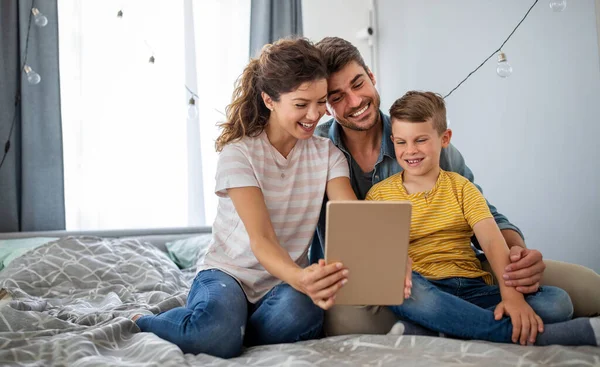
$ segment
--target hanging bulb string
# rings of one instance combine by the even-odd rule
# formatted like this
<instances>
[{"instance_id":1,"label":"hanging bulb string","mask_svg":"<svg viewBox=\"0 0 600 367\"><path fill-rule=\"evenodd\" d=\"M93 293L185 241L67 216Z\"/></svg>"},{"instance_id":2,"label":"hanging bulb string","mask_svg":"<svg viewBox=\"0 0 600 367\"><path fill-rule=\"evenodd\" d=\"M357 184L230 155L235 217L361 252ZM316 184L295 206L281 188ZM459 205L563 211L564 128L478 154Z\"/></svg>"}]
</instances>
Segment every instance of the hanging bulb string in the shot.
<instances>
[{"instance_id":1,"label":"hanging bulb string","mask_svg":"<svg viewBox=\"0 0 600 367\"><path fill-rule=\"evenodd\" d=\"M185 87L187 90L194 98L199 99L199 96L195 93L186 85L185 86Z\"/></svg>"},{"instance_id":2,"label":"hanging bulb string","mask_svg":"<svg viewBox=\"0 0 600 367\"><path fill-rule=\"evenodd\" d=\"M0 161L0 170L4 163L11 146L10 142L12 135L16 122L18 109L20 108L21 96L21 83L17 82L17 89L15 94L14 111L10 129L8 135L7 140L4 146L4 152L1 160ZM30 30L32 23L32 19L33 11L29 12L28 26L27 30L23 62L20 69L21 76L27 62ZM35 9L35 4L36 0L33 0L32 3L31 10Z\"/></svg>"},{"instance_id":3,"label":"hanging bulb string","mask_svg":"<svg viewBox=\"0 0 600 367\"><path fill-rule=\"evenodd\" d=\"M153 49L149 43L145 38L143 41L150 52L151 54L149 61L150 63L154 64L155 60L154 54L155 56L155 54ZM185 87L192 97L191 98L195 100L199 100L199 96L191 90L188 86L184 84ZM124 14L122 6L119 11L117 13L117 17L121 19L122 19ZM190 102L189 105L196 104Z\"/></svg>"},{"instance_id":4,"label":"hanging bulb string","mask_svg":"<svg viewBox=\"0 0 600 367\"><path fill-rule=\"evenodd\" d=\"M185 87L190 94L196 99L199 99L199 96L195 93L186 85L185 86Z\"/></svg>"},{"instance_id":5,"label":"hanging bulb string","mask_svg":"<svg viewBox=\"0 0 600 367\"><path fill-rule=\"evenodd\" d=\"M524 16L500 46L498 49L497 49L488 57L476 68L472 71L455 87L447 94L442 98L446 99L448 97L457 89L472 75L480 69L486 62L500 51L501 51L504 46L512 36L529 14L538 2L540 0L535 0Z\"/></svg>"}]
</instances>

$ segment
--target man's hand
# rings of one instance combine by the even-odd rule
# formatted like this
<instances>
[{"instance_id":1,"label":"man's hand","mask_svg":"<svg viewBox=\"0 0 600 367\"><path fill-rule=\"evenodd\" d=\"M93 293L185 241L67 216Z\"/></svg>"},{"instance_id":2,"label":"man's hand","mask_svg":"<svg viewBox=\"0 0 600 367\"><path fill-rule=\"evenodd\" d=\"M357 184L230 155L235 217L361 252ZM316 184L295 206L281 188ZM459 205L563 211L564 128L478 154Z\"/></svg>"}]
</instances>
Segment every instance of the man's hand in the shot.
<instances>
[{"instance_id":1,"label":"man's hand","mask_svg":"<svg viewBox=\"0 0 600 367\"><path fill-rule=\"evenodd\" d=\"M539 251L516 246L511 247L509 256L511 264L506 267L503 276L504 281L506 286L515 287L518 292L525 294L534 293L539 289L540 281L546 266L543 261L542 255Z\"/></svg>"}]
</instances>

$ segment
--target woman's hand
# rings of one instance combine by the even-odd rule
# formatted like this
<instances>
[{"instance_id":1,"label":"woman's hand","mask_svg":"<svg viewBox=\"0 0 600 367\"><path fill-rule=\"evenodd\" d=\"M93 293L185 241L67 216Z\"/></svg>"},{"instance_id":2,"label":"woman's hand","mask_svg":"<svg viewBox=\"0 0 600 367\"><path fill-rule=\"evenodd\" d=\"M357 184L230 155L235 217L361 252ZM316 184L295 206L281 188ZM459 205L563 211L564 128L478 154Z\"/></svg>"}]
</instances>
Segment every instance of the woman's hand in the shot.
<instances>
[{"instance_id":1,"label":"woman's hand","mask_svg":"<svg viewBox=\"0 0 600 367\"><path fill-rule=\"evenodd\" d=\"M520 342L521 345L526 345L528 341L531 344L535 343L538 332L543 332L543 322L540 317L536 314L526 301L522 297L518 298L503 299L497 306L494 312L495 319L500 320L504 314L510 317L513 325L512 342L516 343Z\"/></svg>"},{"instance_id":2,"label":"woman's hand","mask_svg":"<svg viewBox=\"0 0 600 367\"><path fill-rule=\"evenodd\" d=\"M409 256L408 259L406 267L406 272L404 290L404 298L406 299L410 298L412 290L412 260Z\"/></svg>"},{"instance_id":3,"label":"woman's hand","mask_svg":"<svg viewBox=\"0 0 600 367\"><path fill-rule=\"evenodd\" d=\"M314 264L306 268L300 270L295 278L295 284L291 284L294 288L310 297L316 305L325 310L329 309L334 305L336 292L347 282L348 270L339 262L326 265L325 261L321 259L318 264Z\"/></svg>"}]
</instances>

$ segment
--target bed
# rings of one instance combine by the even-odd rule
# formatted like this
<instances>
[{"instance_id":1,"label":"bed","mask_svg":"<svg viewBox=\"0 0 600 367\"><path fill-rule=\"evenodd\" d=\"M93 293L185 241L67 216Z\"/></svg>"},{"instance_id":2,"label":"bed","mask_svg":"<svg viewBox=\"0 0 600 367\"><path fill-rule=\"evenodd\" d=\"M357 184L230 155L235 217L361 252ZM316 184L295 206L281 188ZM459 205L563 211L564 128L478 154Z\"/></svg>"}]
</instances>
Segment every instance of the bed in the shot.
<instances>
[{"instance_id":1,"label":"bed","mask_svg":"<svg viewBox=\"0 0 600 367\"><path fill-rule=\"evenodd\" d=\"M145 309L157 313L184 304L190 284L195 274L194 268L180 269L183 259L178 258L171 245L193 240L199 248L210 240L210 228L186 228L169 230L134 231L17 233L0 235L0 246L6 254L0 259L6 265L0 272L0 365L63 366L157 366L318 365L379 366L384 365L437 366L468 365L504 366L563 365L600 365L600 349L591 347L531 347L423 336L359 335L339 336L292 344L263 346L246 349L239 358L225 360L206 355L184 355L176 346L149 333L142 333L128 317L134 310ZM10 245L16 243L18 248L6 255Z\"/></svg>"}]
</instances>

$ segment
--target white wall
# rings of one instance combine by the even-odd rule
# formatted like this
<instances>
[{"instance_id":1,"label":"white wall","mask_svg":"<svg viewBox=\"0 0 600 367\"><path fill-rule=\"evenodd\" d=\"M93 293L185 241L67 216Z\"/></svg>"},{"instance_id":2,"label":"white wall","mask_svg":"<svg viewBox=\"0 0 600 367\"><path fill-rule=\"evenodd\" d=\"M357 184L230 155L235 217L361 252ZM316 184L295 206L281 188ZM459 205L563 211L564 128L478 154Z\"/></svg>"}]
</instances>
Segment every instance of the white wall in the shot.
<instances>
[{"instance_id":1,"label":"white wall","mask_svg":"<svg viewBox=\"0 0 600 367\"><path fill-rule=\"evenodd\" d=\"M361 29L369 26L369 0L302 0L303 26L304 36L316 42L327 36L335 36L343 38L353 43L360 51L367 64L371 64L370 55L370 50L366 40L360 40L356 37L356 33Z\"/></svg>"},{"instance_id":2,"label":"white wall","mask_svg":"<svg viewBox=\"0 0 600 367\"><path fill-rule=\"evenodd\" d=\"M528 246L539 249L548 258L581 264L600 272L600 149L597 141L600 136L600 74L598 38L594 0L569 1L565 12L555 13L549 9L547 1L540 1L504 48L514 71L511 77L502 80L495 74L496 60L492 59L447 99L448 113L454 133L453 143L459 148L486 194L487 198L524 231ZM395 99L410 89L430 90L445 94L501 44L532 4L520 0L488 1L474 0L428 1L406 0L379 0L377 12L379 16L379 78L381 82L382 108L387 109Z\"/></svg>"}]
</instances>

